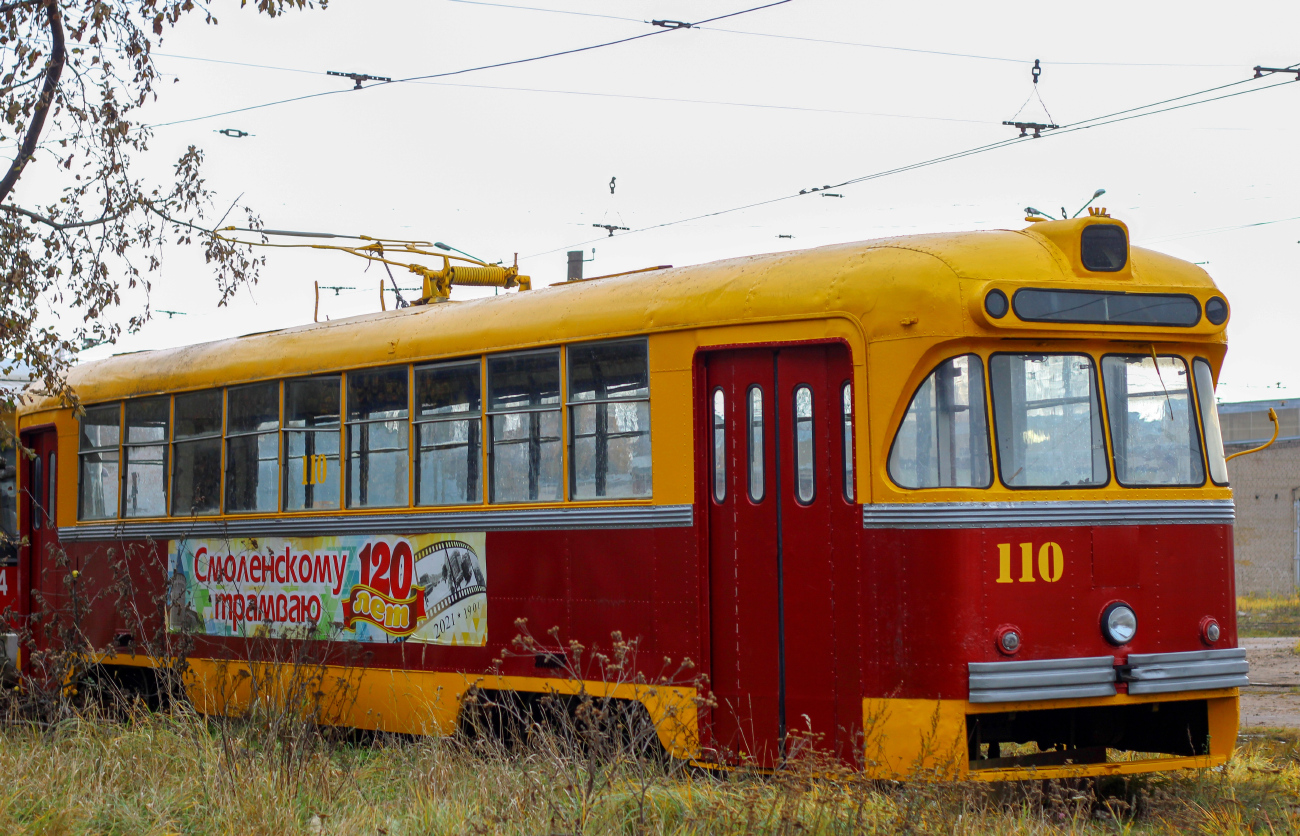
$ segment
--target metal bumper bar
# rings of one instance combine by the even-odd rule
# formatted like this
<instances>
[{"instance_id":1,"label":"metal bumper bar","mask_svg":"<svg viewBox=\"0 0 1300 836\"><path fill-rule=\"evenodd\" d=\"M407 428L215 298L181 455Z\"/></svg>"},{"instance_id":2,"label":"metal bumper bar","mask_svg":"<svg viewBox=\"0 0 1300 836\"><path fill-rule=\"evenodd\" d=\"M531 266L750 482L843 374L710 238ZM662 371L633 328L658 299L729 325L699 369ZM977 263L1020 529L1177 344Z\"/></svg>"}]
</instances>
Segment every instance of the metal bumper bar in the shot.
<instances>
[{"instance_id":1,"label":"metal bumper bar","mask_svg":"<svg viewBox=\"0 0 1300 836\"><path fill-rule=\"evenodd\" d=\"M1128 665L1119 669L1120 679L1128 683L1128 692L1133 695L1248 686L1248 663L1243 648L1228 649L1211 649L1187 652L1144 654L1131 654L1128 658Z\"/></svg>"},{"instance_id":2,"label":"metal bumper bar","mask_svg":"<svg viewBox=\"0 0 1300 836\"><path fill-rule=\"evenodd\" d=\"M1248 686L1248 665L1243 648L1150 654L1129 654L1126 665L1117 665L1114 656L982 663L969 663L969 700L973 703L998 703L1117 695L1116 682L1126 682L1129 694L1149 694Z\"/></svg>"},{"instance_id":3,"label":"metal bumper bar","mask_svg":"<svg viewBox=\"0 0 1300 836\"><path fill-rule=\"evenodd\" d=\"M969 701L977 703L1011 702L1105 696L1114 696L1116 692L1115 660L1112 655L1084 658L976 663L969 663Z\"/></svg>"}]
</instances>

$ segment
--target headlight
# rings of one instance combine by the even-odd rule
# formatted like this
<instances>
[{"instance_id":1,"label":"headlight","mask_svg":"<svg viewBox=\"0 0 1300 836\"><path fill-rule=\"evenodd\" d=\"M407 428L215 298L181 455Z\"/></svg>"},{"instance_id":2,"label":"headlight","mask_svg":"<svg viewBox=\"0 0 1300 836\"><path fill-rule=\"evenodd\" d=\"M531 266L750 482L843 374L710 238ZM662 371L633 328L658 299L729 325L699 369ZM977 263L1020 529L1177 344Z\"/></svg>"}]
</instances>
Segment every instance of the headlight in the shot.
<instances>
[{"instance_id":1,"label":"headlight","mask_svg":"<svg viewBox=\"0 0 1300 836\"><path fill-rule=\"evenodd\" d=\"M1137 629L1137 618L1133 609L1128 604L1117 602L1107 606L1102 615L1101 622L1101 627L1104 638L1110 643L1117 646L1128 644L1133 640Z\"/></svg>"}]
</instances>

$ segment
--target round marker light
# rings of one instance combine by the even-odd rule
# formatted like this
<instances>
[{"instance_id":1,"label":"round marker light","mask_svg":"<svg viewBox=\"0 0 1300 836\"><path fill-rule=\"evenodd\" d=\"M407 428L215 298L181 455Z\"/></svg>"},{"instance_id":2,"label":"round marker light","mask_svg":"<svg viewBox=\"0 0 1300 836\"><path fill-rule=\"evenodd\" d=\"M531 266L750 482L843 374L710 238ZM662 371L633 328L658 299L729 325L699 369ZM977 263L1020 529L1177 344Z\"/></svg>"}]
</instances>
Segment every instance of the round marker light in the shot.
<instances>
[{"instance_id":1,"label":"round marker light","mask_svg":"<svg viewBox=\"0 0 1300 836\"><path fill-rule=\"evenodd\" d=\"M985 308L988 315L995 319L999 319L1005 316L1009 309L1007 296L1000 290L995 289L986 294Z\"/></svg>"},{"instance_id":2,"label":"round marker light","mask_svg":"<svg viewBox=\"0 0 1300 836\"><path fill-rule=\"evenodd\" d=\"M1226 320L1228 316L1228 309L1225 300L1220 297L1216 296L1207 300L1205 304L1205 314L1207 319L1214 325L1222 325Z\"/></svg>"},{"instance_id":3,"label":"round marker light","mask_svg":"<svg viewBox=\"0 0 1300 836\"><path fill-rule=\"evenodd\" d=\"M1206 617L1201 624L1201 636L1203 641L1207 644L1214 644L1221 638L1221 628L1217 620L1211 617Z\"/></svg>"},{"instance_id":4,"label":"round marker light","mask_svg":"<svg viewBox=\"0 0 1300 836\"><path fill-rule=\"evenodd\" d=\"M999 651L1005 655L1014 655L1020 649L1022 642L1022 638L1017 628L1013 626L1008 625L999 628L995 635L996 644Z\"/></svg>"},{"instance_id":5,"label":"round marker light","mask_svg":"<svg viewBox=\"0 0 1300 836\"><path fill-rule=\"evenodd\" d=\"M1133 609L1127 604L1120 602L1109 604L1103 612L1101 622L1101 627L1104 638L1110 643L1117 646L1128 644L1133 640L1137 629L1137 618Z\"/></svg>"}]
</instances>

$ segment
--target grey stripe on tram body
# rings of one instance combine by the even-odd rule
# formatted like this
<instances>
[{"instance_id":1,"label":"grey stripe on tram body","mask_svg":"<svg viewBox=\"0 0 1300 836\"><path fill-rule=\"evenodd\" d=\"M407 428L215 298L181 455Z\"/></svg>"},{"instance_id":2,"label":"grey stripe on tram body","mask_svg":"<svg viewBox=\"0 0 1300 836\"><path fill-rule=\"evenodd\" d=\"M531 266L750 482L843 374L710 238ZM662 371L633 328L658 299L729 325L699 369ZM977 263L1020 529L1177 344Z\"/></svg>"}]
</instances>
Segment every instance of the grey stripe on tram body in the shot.
<instances>
[{"instance_id":1,"label":"grey stripe on tram body","mask_svg":"<svg viewBox=\"0 0 1300 836\"><path fill-rule=\"evenodd\" d=\"M59 538L65 542L116 540L267 537L272 536L323 536L353 534L411 534L424 532L684 528L694 525L693 506L689 505L641 506L543 509L514 509L372 515L279 517L133 522L119 521L59 528Z\"/></svg>"},{"instance_id":2,"label":"grey stripe on tram body","mask_svg":"<svg viewBox=\"0 0 1300 836\"><path fill-rule=\"evenodd\" d=\"M952 528L1101 526L1171 524L1232 524L1236 518L1232 499L1207 500L1056 501L895 503L863 505L863 525L869 529L929 529Z\"/></svg>"}]
</instances>

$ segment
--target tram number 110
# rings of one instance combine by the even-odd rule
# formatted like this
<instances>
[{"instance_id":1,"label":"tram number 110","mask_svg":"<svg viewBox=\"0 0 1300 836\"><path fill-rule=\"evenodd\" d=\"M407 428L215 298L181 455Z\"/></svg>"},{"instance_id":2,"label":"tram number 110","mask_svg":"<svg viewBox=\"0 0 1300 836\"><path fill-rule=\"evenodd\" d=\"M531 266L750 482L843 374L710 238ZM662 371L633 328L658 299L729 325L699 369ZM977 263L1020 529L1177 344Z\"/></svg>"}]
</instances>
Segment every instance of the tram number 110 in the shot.
<instances>
[{"instance_id":1,"label":"tram number 110","mask_svg":"<svg viewBox=\"0 0 1300 836\"><path fill-rule=\"evenodd\" d=\"M324 455L302 456L303 466L303 485L323 484L327 481L328 458Z\"/></svg>"},{"instance_id":2,"label":"tram number 110","mask_svg":"<svg viewBox=\"0 0 1300 836\"><path fill-rule=\"evenodd\" d=\"M1059 581L1063 575L1064 567L1064 558L1061 546L1054 542L1048 542L1041 545L1037 552L1037 562L1038 578L1034 574L1034 544L1026 542L1019 544L1020 558L1020 578L1014 579L1012 572L1012 544L1008 543L998 544L999 562L999 575L996 583L1034 582L1039 578L1048 583Z\"/></svg>"}]
</instances>

